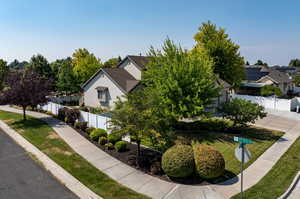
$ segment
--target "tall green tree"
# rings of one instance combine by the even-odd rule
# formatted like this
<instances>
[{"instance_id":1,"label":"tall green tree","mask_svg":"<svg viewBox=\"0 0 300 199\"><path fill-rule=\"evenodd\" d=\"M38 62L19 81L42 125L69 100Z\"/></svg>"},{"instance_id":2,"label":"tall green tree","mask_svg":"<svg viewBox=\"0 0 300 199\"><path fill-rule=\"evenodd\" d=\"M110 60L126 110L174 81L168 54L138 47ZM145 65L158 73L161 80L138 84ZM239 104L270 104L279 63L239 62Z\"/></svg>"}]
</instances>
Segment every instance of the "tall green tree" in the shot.
<instances>
[{"instance_id":1,"label":"tall green tree","mask_svg":"<svg viewBox=\"0 0 300 199\"><path fill-rule=\"evenodd\" d=\"M122 61L120 56L117 58L112 58L108 59L105 63L104 61L103 68L113 68L117 67L118 64Z\"/></svg>"},{"instance_id":2,"label":"tall green tree","mask_svg":"<svg viewBox=\"0 0 300 199\"><path fill-rule=\"evenodd\" d=\"M25 68L28 64L28 63L29 62L25 61L20 62L16 59L13 61L8 65L10 69L19 70L21 70Z\"/></svg>"},{"instance_id":3,"label":"tall green tree","mask_svg":"<svg viewBox=\"0 0 300 199\"><path fill-rule=\"evenodd\" d=\"M189 52L174 44L171 40L167 39L164 44L161 51L151 48L150 53L149 54L152 58L143 74L144 76L143 82L147 88L152 88L158 95L157 105L164 116L176 119L196 117L207 114L205 107L208 105L213 103L213 98L217 97L219 89L215 85L215 76L213 72L213 63L209 57L204 53L202 54L198 52Z\"/></svg>"},{"instance_id":4,"label":"tall green tree","mask_svg":"<svg viewBox=\"0 0 300 199\"><path fill-rule=\"evenodd\" d=\"M264 66L268 66L268 64L267 63L262 61L263 60L257 60L257 61L254 65Z\"/></svg>"},{"instance_id":5,"label":"tall green tree","mask_svg":"<svg viewBox=\"0 0 300 199\"><path fill-rule=\"evenodd\" d=\"M78 49L73 53L72 58L73 70L78 79L81 84L88 80L94 73L102 67L102 64L100 60L94 54L89 52L87 49L83 48L84 49Z\"/></svg>"},{"instance_id":6,"label":"tall green tree","mask_svg":"<svg viewBox=\"0 0 300 199\"><path fill-rule=\"evenodd\" d=\"M33 56L32 56L30 60L28 66L27 64L27 68L31 69L37 72L40 76L51 79L53 78L53 73L49 63L45 57L40 54L38 54Z\"/></svg>"},{"instance_id":7,"label":"tall green tree","mask_svg":"<svg viewBox=\"0 0 300 199\"><path fill-rule=\"evenodd\" d=\"M57 77L56 86L58 91L63 92L67 94L77 92L80 90L80 85L74 73L72 64L72 60L70 58L66 58L68 59L58 60L55 65L60 67L59 68L54 70L58 70L57 73L58 74Z\"/></svg>"},{"instance_id":8,"label":"tall green tree","mask_svg":"<svg viewBox=\"0 0 300 199\"><path fill-rule=\"evenodd\" d=\"M224 28L217 28L215 25L208 21L207 23L203 23L201 27L199 27L199 31L194 37L196 44L195 48L203 48L207 53L213 60L214 64L213 65L214 72L218 74L224 80L236 87L239 86L245 75L244 68L244 58L240 55L239 50L239 46L233 42L225 32Z\"/></svg>"},{"instance_id":9,"label":"tall green tree","mask_svg":"<svg viewBox=\"0 0 300 199\"><path fill-rule=\"evenodd\" d=\"M7 62L1 59L0 60L0 91L2 90L4 86L4 82L5 78L9 71L9 66L8 68Z\"/></svg>"},{"instance_id":10,"label":"tall green tree","mask_svg":"<svg viewBox=\"0 0 300 199\"><path fill-rule=\"evenodd\" d=\"M300 59L292 59L289 64L289 66L300 67Z\"/></svg>"}]
</instances>

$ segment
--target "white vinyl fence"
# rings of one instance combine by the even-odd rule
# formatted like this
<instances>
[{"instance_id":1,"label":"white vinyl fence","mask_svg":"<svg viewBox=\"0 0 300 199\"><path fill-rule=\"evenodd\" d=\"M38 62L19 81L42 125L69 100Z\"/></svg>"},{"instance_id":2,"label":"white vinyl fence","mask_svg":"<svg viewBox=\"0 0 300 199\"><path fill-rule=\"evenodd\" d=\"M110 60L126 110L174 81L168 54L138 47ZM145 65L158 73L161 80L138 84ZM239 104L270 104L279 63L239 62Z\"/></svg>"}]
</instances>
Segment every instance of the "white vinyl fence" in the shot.
<instances>
[{"instance_id":1,"label":"white vinyl fence","mask_svg":"<svg viewBox=\"0 0 300 199\"><path fill-rule=\"evenodd\" d=\"M232 93L231 98L236 98L248 100L252 102L260 105L264 107L269 109L273 109L283 111L290 111L294 109L300 103L295 102L294 99L281 99L274 97L269 97L255 96L243 95L233 94ZM292 102L293 100L293 104Z\"/></svg>"},{"instance_id":2,"label":"white vinyl fence","mask_svg":"<svg viewBox=\"0 0 300 199\"><path fill-rule=\"evenodd\" d=\"M108 121L110 120L110 117L105 115L99 115L93 114L88 112L80 111L80 116L79 121L82 121L87 122L89 127L101 128L107 130L108 130L109 125ZM47 104L40 106L37 107L43 110L50 112L53 114L58 115L58 110L61 108L66 107L52 102L48 102Z\"/></svg>"}]
</instances>

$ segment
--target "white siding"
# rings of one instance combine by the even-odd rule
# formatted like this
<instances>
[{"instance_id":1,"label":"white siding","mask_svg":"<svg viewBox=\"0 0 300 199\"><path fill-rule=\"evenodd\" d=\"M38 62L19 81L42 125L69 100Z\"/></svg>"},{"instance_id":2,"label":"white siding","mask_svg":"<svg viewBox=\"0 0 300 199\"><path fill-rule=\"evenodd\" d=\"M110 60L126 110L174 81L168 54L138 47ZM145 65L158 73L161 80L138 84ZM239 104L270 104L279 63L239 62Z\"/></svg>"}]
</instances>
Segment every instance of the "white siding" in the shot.
<instances>
[{"instance_id":1,"label":"white siding","mask_svg":"<svg viewBox=\"0 0 300 199\"><path fill-rule=\"evenodd\" d=\"M119 97L122 99L124 94L120 88L103 72L102 71L86 85L84 89L84 102L86 106L95 107L112 107L114 106L114 102L117 101L117 97ZM98 94L96 88L100 86L104 87L108 87L107 103L100 103L98 99Z\"/></svg>"},{"instance_id":2,"label":"white siding","mask_svg":"<svg viewBox=\"0 0 300 199\"><path fill-rule=\"evenodd\" d=\"M140 80L141 80L141 70L134 64L129 60L128 59L118 67L123 68L135 78L135 79Z\"/></svg>"}]
</instances>

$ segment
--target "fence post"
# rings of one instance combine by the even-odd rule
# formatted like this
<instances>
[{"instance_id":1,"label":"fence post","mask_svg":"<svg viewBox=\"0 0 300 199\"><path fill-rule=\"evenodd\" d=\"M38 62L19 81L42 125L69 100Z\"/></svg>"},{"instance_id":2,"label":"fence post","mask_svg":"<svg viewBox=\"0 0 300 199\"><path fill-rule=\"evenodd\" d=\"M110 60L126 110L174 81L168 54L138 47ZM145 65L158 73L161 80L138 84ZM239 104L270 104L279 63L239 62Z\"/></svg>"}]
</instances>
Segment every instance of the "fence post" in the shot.
<instances>
[{"instance_id":1,"label":"fence post","mask_svg":"<svg viewBox=\"0 0 300 199\"><path fill-rule=\"evenodd\" d=\"M98 115L96 115L96 128L98 128Z\"/></svg>"}]
</instances>

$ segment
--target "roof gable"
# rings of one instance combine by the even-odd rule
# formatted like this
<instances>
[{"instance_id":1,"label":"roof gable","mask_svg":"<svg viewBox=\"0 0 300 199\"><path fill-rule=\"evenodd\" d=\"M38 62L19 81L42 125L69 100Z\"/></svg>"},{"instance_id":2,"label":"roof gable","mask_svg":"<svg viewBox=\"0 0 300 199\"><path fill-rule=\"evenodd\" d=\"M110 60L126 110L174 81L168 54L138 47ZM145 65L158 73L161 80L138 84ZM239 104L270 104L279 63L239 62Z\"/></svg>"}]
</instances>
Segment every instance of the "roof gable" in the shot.
<instances>
[{"instance_id":1,"label":"roof gable","mask_svg":"<svg viewBox=\"0 0 300 199\"><path fill-rule=\"evenodd\" d=\"M139 56L129 55L121 61L118 65L119 68L124 62L126 62L128 60L130 61L141 70L145 68L145 67L149 62L150 61L150 57L148 56Z\"/></svg>"}]
</instances>

